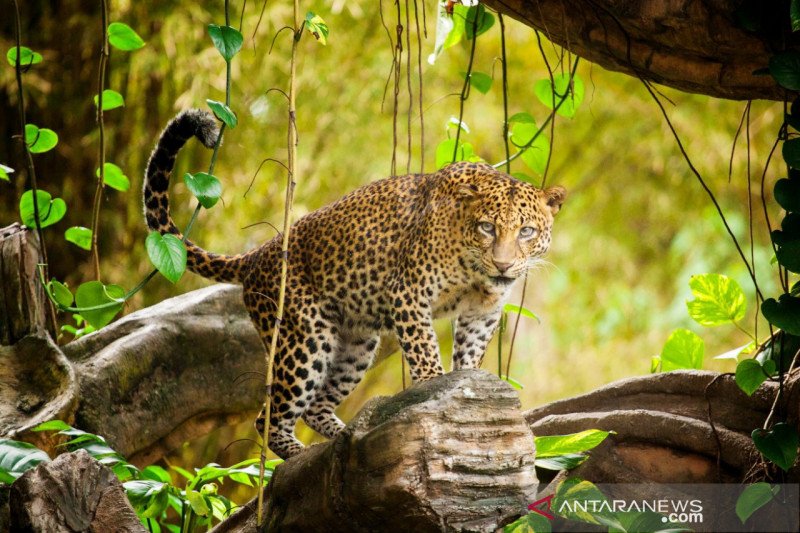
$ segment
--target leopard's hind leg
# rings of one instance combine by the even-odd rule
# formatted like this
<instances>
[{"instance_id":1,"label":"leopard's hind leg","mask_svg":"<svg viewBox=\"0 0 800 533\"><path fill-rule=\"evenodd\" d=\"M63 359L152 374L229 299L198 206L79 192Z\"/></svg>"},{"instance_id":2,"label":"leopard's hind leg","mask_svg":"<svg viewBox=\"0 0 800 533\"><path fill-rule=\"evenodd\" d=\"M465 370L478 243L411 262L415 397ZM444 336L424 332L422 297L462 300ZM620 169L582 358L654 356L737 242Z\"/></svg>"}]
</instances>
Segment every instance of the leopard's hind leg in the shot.
<instances>
[{"instance_id":1,"label":"leopard's hind leg","mask_svg":"<svg viewBox=\"0 0 800 533\"><path fill-rule=\"evenodd\" d=\"M336 407L354 390L372 363L380 340L379 336L372 337L361 335L344 335L340 342L338 350L326 375L325 381L317 391L310 405L306 410L302 419L314 430L326 437L333 438L346 426L334 413Z\"/></svg>"}]
</instances>

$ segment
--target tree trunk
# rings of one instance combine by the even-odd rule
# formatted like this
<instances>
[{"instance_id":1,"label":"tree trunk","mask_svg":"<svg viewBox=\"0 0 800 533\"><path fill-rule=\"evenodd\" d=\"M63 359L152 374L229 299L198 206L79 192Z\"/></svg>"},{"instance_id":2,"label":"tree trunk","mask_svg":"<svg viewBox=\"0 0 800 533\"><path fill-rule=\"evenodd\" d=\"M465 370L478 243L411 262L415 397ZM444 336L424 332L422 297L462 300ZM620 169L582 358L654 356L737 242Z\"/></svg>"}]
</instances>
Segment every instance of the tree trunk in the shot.
<instances>
[{"instance_id":1,"label":"tree trunk","mask_svg":"<svg viewBox=\"0 0 800 533\"><path fill-rule=\"evenodd\" d=\"M345 431L332 440L312 447L278 467L267 489L266 531L493 531L522 513L535 496L538 484L535 471L533 435L522 415L517 393L507 384L485 371L463 369L415 386L391 398L375 398L363 408ZM234 519L217 527L216 532L255 530L254 505L249 505Z\"/></svg>"},{"instance_id":2,"label":"tree trunk","mask_svg":"<svg viewBox=\"0 0 800 533\"><path fill-rule=\"evenodd\" d=\"M760 99L783 100L787 94L786 90L778 86L772 76L753 73L767 67L771 56L785 48L798 50L798 37L790 31L788 3L763 3L726 0L485 0L488 6L542 32L547 38L568 50L607 69L621 72L690 92L732 99ZM745 31L741 13L749 7L751 12L746 16L755 31Z\"/></svg>"},{"instance_id":3,"label":"tree trunk","mask_svg":"<svg viewBox=\"0 0 800 533\"><path fill-rule=\"evenodd\" d=\"M88 455L85 450L64 454L53 461L44 463L22 475L11 487L9 531L22 533L33 532L64 533L70 532L114 533L142 533L146 532L128 501L122 486L113 472Z\"/></svg>"}]
</instances>

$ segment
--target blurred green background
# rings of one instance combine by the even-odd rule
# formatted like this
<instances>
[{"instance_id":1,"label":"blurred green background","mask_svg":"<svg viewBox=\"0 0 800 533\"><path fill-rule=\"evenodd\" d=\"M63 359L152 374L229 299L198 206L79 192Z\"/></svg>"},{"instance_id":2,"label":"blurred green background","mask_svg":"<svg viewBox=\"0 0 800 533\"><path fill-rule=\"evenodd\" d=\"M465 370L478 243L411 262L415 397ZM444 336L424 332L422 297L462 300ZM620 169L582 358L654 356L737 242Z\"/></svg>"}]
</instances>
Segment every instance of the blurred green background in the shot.
<instances>
[{"instance_id":1,"label":"blurred green background","mask_svg":"<svg viewBox=\"0 0 800 533\"><path fill-rule=\"evenodd\" d=\"M690 275L715 271L738 279L749 298L749 315L742 326L753 331L753 286L708 197L686 165L662 116L639 80L582 62L578 70L586 88L586 98L573 119L556 118L548 183L566 186L570 195L556 222L548 266L531 272L524 304L540 317L540 323L522 317L510 375L524 385L520 394L525 408L589 391L619 378L649 373L651 357L659 353L670 331L681 326L697 331L706 341L706 368L732 372L735 363L711 358L749 340L732 326L703 331L686 314ZM224 100L225 67L207 36L206 24L224 22L222 2L118 2L111 3L111 19L129 23L148 43L133 54L112 52L107 86L124 94L126 107L106 113L108 160L121 166L133 183L127 194L105 189L100 239L103 281L131 288L151 267L145 254L140 192L143 168L155 138L168 119L180 109L205 106L205 98ZM327 47L305 34L300 45L298 121L300 143L294 213L296 217L327 204L352 189L390 174L392 154L392 84L383 99L394 50L381 21L380 2L332 0L304 2L301 8L321 14L331 30ZM62 140L55 151L35 158L41 187L67 200L67 217L46 231L53 275L75 286L93 276L88 253L62 241L65 228L89 223L99 140L92 104L99 50L99 3L67 0L57 3L34 1L22 5L23 43L44 54L45 62L24 77L29 121L55 130ZM239 113L239 127L227 132L216 171L224 186L223 203L201 215L192 238L211 251L236 252L258 245L275 234L266 222L281 225L285 179L282 168L263 159L286 157L286 101L273 88L288 89L290 32L279 33L269 54L275 33L291 22L291 3L260 3L231 3L231 25L242 25L246 45L234 61L232 107ZM741 133L729 176L732 143L746 104L663 89L668 111L693 161L717 197L749 257L747 138ZM468 41L445 51L432 66L426 60L434 45L436 4L427 1L427 38L422 37L425 171L433 171L435 146L448 136L448 120L459 113L458 97L469 56ZM499 26L478 38L474 69L496 78L488 95L472 90L463 116L471 131L463 136L487 162L503 160ZM749 127L755 257L759 282L765 295L776 293L776 277L759 195L762 171L783 116L778 103L753 102ZM540 124L550 111L534 97L533 85L548 76L532 29L506 18L510 113L529 112ZM227 465L255 451L247 442L219 451L237 438L255 437L249 423L219 431L176 452L170 462L195 467L214 459ZM0 67L0 161L21 170L19 147L12 137L18 130L13 68ZM373 395L394 393L402 388L398 355L375 367L339 412L346 421ZM157 277L126 309L127 313L208 283L188 273L176 287ZM17 201L25 187L19 170L10 183L0 182L0 227L18 220ZM420 169L416 30L411 29L413 172ZM408 107L404 54L398 114L398 172L405 172ZM180 157L176 174L206 169L211 153L193 144ZM177 179L172 188L173 216L184 225L194 205L184 185ZM0 47L5 51L13 42L12 16L0 20ZM544 48L557 73L568 69L568 58L559 64L560 50L545 41ZM449 321L437 325L443 352L448 356L451 344ZM384 18L394 37L395 4L383 1ZM766 172L766 192L785 169L776 164ZM496 347L493 342L483 366L496 372ZM772 220L778 219L779 209L770 196L764 198ZM319 437L303 427L299 432L306 442ZM511 170L532 173L518 159Z\"/></svg>"}]
</instances>

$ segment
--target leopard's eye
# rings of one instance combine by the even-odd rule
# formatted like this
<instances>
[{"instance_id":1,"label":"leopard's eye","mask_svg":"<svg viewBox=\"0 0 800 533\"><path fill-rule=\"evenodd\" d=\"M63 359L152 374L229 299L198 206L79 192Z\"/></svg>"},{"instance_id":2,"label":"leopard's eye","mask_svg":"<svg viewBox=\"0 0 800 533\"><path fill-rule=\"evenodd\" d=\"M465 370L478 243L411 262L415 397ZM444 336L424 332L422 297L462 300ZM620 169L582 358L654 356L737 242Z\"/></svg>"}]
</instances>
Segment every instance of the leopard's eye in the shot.
<instances>
[{"instance_id":1,"label":"leopard's eye","mask_svg":"<svg viewBox=\"0 0 800 533\"><path fill-rule=\"evenodd\" d=\"M494 236L495 232L495 226L489 222L485 221L478 224L478 229L483 233L489 236Z\"/></svg>"},{"instance_id":2,"label":"leopard's eye","mask_svg":"<svg viewBox=\"0 0 800 533\"><path fill-rule=\"evenodd\" d=\"M519 237L523 239L527 239L531 238L535 236L537 232L537 229L533 227L524 227L520 229L519 233Z\"/></svg>"}]
</instances>

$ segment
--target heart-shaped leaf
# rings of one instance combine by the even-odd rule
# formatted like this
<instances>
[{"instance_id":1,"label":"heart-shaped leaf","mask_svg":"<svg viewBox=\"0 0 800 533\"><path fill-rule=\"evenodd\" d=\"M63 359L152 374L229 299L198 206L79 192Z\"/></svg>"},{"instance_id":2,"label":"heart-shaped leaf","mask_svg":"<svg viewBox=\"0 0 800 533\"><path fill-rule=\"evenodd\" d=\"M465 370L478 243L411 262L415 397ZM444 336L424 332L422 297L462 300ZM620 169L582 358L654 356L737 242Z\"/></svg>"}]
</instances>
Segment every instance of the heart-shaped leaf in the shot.
<instances>
[{"instance_id":1,"label":"heart-shaped leaf","mask_svg":"<svg viewBox=\"0 0 800 533\"><path fill-rule=\"evenodd\" d=\"M695 321L704 326L715 326L731 322L735 322L744 318L746 307L745 295L740 286L736 281L724 275L711 273L691 276L689 284L695 299L686 303L689 314Z\"/></svg>"},{"instance_id":2,"label":"heart-shaped leaf","mask_svg":"<svg viewBox=\"0 0 800 533\"><path fill-rule=\"evenodd\" d=\"M130 180L123 172L120 167L112 163L105 163L104 166L103 180L105 184L114 189L124 192L129 190L130 186ZM100 178L100 170L99 167L96 171L96 176Z\"/></svg>"},{"instance_id":3,"label":"heart-shaped leaf","mask_svg":"<svg viewBox=\"0 0 800 533\"><path fill-rule=\"evenodd\" d=\"M33 51L27 47L21 46L19 55L20 59L19 63L21 67L25 68L35 64L41 63L43 59L41 54ZM6 55L8 63L13 67L16 67L17 61L17 47L15 46L9 49Z\"/></svg>"},{"instance_id":4,"label":"heart-shaped leaf","mask_svg":"<svg viewBox=\"0 0 800 533\"><path fill-rule=\"evenodd\" d=\"M124 23L118 22L113 22L108 27L108 40L111 45L120 50L125 51L132 51L137 50L143 47L145 43L142 39L131 27Z\"/></svg>"},{"instance_id":5,"label":"heart-shaped leaf","mask_svg":"<svg viewBox=\"0 0 800 533\"><path fill-rule=\"evenodd\" d=\"M102 93L103 99L102 106L102 110L105 111L125 106L124 105L124 100L122 96L119 92L109 89L105 89ZM95 95L93 99L95 105L97 108L99 100L98 95Z\"/></svg>"},{"instance_id":6,"label":"heart-shaped leaf","mask_svg":"<svg viewBox=\"0 0 800 533\"><path fill-rule=\"evenodd\" d=\"M537 187L541 187L541 181L536 179L529 175L525 173L521 172L511 172L511 176L518 180L531 184Z\"/></svg>"},{"instance_id":7,"label":"heart-shaped leaf","mask_svg":"<svg viewBox=\"0 0 800 533\"><path fill-rule=\"evenodd\" d=\"M491 88L493 83L493 80L491 76L485 73L481 72L474 72L474 71L470 74L469 81L470 85L483 94L487 94ZM462 73L463 76L466 76L466 73Z\"/></svg>"},{"instance_id":8,"label":"heart-shaped leaf","mask_svg":"<svg viewBox=\"0 0 800 533\"><path fill-rule=\"evenodd\" d=\"M310 11L306 13L305 26L314 36L318 40L320 44L325 45L327 44L327 40L329 33L329 29L325 21L318 15Z\"/></svg>"},{"instance_id":9,"label":"heart-shaped leaf","mask_svg":"<svg viewBox=\"0 0 800 533\"><path fill-rule=\"evenodd\" d=\"M437 169L445 166L454 162L463 161L471 161L482 160L475 155L473 147L470 143L459 143L459 148L455 152L455 139L446 139L437 146L436 153L436 165ZM454 151L456 155L454 159Z\"/></svg>"},{"instance_id":10,"label":"heart-shaped leaf","mask_svg":"<svg viewBox=\"0 0 800 533\"><path fill-rule=\"evenodd\" d=\"M788 333L784 331L780 331L766 342L761 350L756 357L763 366L772 361L776 370L780 369L783 372L788 372L794 355L800 348L800 337Z\"/></svg>"},{"instance_id":11,"label":"heart-shaped leaf","mask_svg":"<svg viewBox=\"0 0 800 533\"><path fill-rule=\"evenodd\" d=\"M124 303L125 292L123 288L117 285L105 285L99 281L92 281L81 284L78 288L75 295L76 306L80 308L82 317L94 328L99 329L109 323L122 308ZM98 306L107 306L100 309L86 309Z\"/></svg>"},{"instance_id":12,"label":"heart-shaped leaf","mask_svg":"<svg viewBox=\"0 0 800 533\"><path fill-rule=\"evenodd\" d=\"M187 253L185 245L179 238L172 234L166 234L162 235L157 232L151 232L146 239L146 249L152 263L164 277L173 283L177 283L186 269Z\"/></svg>"},{"instance_id":13,"label":"heart-shaped leaf","mask_svg":"<svg viewBox=\"0 0 800 533\"><path fill-rule=\"evenodd\" d=\"M737 515L743 524L756 511L768 503L780 491L779 487L773 487L769 484L764 482L759 482L747 486L738 498L735 509Z\"/></svg>"},{"instance_id":14,"label":"heart-shaped leaf","mask_svg":"<svg viewBox=\"0 0 800 533\"><path fill-rule=\"evenodd\" d=\"M479 36L487 31L494 25L495 19L491 13L487 12L483 4L478 4L477 6L473 6L468 9L464 26L465 32L467 39L471 39L474 37Z\"/></svg>"},{"instance_id":15,"label":"heart-shaped leaf","mask_svg":"<svg viewBox=\"0 0 800 533\"><path fill-rule=\"evenodd\" d=\"M230 128L235 128L238 123L238 120L236 115L226 104L210 99L205 100L217 118L227 125Z\"/></svg>"},{"instance_id":16,"label":"heart-shaped leaf","mask_svg":"<svg viewBox=\"0 0 800 533\"><path fill-rule=\"evenodd\" d=\"M208 31L214 45L228 63L236 54L240 50L243 43L243 37L241 33L233 27L227 26L221 26L210 24L208 27Z\"/></svg>"},{"instance_id":17,"label":"heart-shaped leaf","mask_svg":"<svg viewBox=\"0 0 800 533\"><path fill-rule=\"evenodd\" d=\"M540 80L534 86L534 92L539 100L550 109L559 106L557 113L568 118L572 118L575 114L577 109L581 104L585 95L585 88L582 79L576 73L573 77L568 73L554 75L552 84L549 78Z\"/></svg>"},{"instance_id":18,"label":"heart-shaped leaf","mask_svg":"<svg viewBox=\"0 0 800 533\"><path fill-rule=\"evenodd\" d=\"M771 57L769 63L769 72L781 86L793 91L800 90L800 54L792 51L775 54Z\"/></svg>"},{"instance_id":19,"label":"heart-shaped leaf","mask_svg":"<svg viewBox=\"0 0 800 533\"><path fill-rule=\"evenodd\" d=\"M9 174L13 173L14 169L5 165L1 164L0 165L0 178L1 180L10 181L9 176Z\"/></svg>"},{"instance_id":20,"label":"heart-shaped leaf","mask_svg":"<svg viewBox=\"0 0 800 533\"><path fill-rule=\"evenodd\" d=\"M677 329L670 335L663 348L660 356L662 371L668 371L682 369L698 369L702 368L704 352L704 342L699 336L690 330L682 329Z\"/></svg>"},{"instance_id":21,"label":"heart-shaped leaf","mask_svg":"<svg viewBox=\"0 0 800 533\"><path fill-rule=\"evenodd\" d=\"M218 178L212 175L203 172L194 174L186 173L184 176L184 181L187 187L204 207L208 209L214 206L220 198L221 192L221 184Z\"/></svg>"},{"instance_id":22,"label":"heart-shaped leaf","mask_svg":"<svg viewBox=\"0 0 800 533\"><path fill-rule=\"evenodd\" d=\"M784 422L776 423L770 430L755 429L752 433L752 437L756 447L764 457L777 465L785 471L792 467L797 457L800 441L796 428Z\"/></svg>"},{"instance_id":23,"label":"heart-shaped leaf","mask_svg":"<svg viewBox=\"0 0 800 533\"><path fill-rule=\"evenodd\" d=\"M75 226L65 230L65 239L79 247L86 250L91 250L92 233L91 229L79 226Z\"/></svg>"},{"instance_id":24,"label":"heart-shaped leaf","mask_svg":"<svg viewBox=\"0 0 800 533\"><path fill-rule=\"evenodd\" d=\"M68 287L55 279L53 279L48 284L48 288L50 293L59 305L65 307L69 307L72 305L74 298Z\"/></svg>"},{"instance_id":25,"label":"heart-shaped leaf","mask_svg":"<svg viewBox=\"0 0 800 533\"><path fill-rule=\"evenodd\" d=\"M43 153L49 151L57 145L58 141L58 136L54 131L46 128L41 128L32 124L26 124L25 129L25 141L28 148L31 153Z\"/></svg>"},{"instance_id":26,"label":"heart-shaped leaf","mask_svg":"<svg viewBox=\"0 0 800 533\"><path fill-rule=\"evenodd\" d=\"M800 168L800 138L795 138L784 141L782 148L782 155L786 163L793 168Z\"/></svg>"},{"instance_id":27,"label":"heart-shaped leaf","mask_svg":"<svg viewBox=\"0 0 800 533\"><path fill-rule=\"evenodd\" d=\"M786 179L782 179L777 181L774 187L774 196L779 205L788 211L800 212L800 181Z\"/></svg>"},{"instance_id":28,"label":"heart-shaped leaf","mask_svg":"<svg viewBox=\"0 0 800 533\"><path fill-rule=\"evenodd\" d=\"M762 314L770 323L784 331L793 335L800 336L800 297L793 296L788 294L782 294L777 301L771 297L764 301L761 306Z\"/></svg>"},{"instance_id":29,"label":"heart-shaped leaf","mask_svg":"<svg viewBox=\"0 0 800 533\"><path fill-rule=\"evenodd\" d=\"M36 196L39 219L39 225L43 228L54 224L63 218L66 212L66 205L62 198L53 199L49 193L38 188ZM19 203L20 214L23 224L30 228L36 228L33 191L29 190L23 193Z\"/></svg>"},{"instance_id":30,"label":"heart-shaped leaf","mask_svg":"<svg viewBox=\"0 0 800 533\"><path fill-rule=\"evenodd\" d=\"M770 373L775 371L775 363L769 359L762 368L761 363L754 359L745 359L737 364L735 375L735 380L740 389L749 396L752 395L767 378Z\"/></svg>"}]
</instances>

